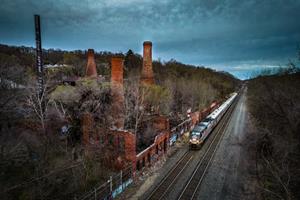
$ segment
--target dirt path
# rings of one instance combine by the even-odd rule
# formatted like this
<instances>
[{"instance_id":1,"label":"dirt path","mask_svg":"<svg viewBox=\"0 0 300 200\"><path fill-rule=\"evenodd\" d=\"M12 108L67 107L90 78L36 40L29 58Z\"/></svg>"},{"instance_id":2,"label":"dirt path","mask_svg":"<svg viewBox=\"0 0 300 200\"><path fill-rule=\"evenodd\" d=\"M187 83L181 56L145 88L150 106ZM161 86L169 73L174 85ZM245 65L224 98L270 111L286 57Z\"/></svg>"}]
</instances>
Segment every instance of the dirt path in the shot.
<instances>
[{"instance_id":1,"label":"dirt path","mask_svg":"<svg viewBox=\"0 0 300 200\"><path fill-rule=\"evenodd\" d=\"M247 88L242 95L234 112L231 118L222 140L216 153L212 164L209 169L204 179L198 192L198 199L214 199L212 200L223 199L256 199L255 194L255 182L253 172L250 168L255 166L253 161L249 162L248 146L248 142L251 142L251 137L249 137L249 129L251 125L249 121L249 116L246 104L246 96Z\"/></svg>"}]
</instances>

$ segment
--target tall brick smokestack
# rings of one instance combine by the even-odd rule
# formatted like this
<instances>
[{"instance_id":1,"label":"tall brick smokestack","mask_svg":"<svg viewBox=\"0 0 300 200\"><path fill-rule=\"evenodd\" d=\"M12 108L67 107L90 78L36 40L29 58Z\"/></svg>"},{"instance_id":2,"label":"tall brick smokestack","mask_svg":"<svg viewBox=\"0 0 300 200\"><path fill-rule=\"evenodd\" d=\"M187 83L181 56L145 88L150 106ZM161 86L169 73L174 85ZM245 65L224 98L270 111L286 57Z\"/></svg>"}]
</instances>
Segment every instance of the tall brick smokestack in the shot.
<instances>
[{"instance_id":1,"label":"tall brick smokestack","mask_svg":"<svg viewBox=\"0 0 300 200\"><path fill-rule=\"evenodd\" d=\"M143 66L142 70L141 83L144 84L154 84L154 78L152 66L152 42L150 41L145 41L143 44Z\"/></svg>"},{"instance_id":2,"label":"tall brick smokestack","mask_svg":"<svg viewBox=\"0 0 300 200\"><path fill-rule=\"evenodd\" d=\"M88 49L88 54L87 52L88 59L86 69L86 77L93 77L93 78L97 77L97 73L95 60L94 55L94 50L92 49Z\"/></svg>"},{"instance_id":3,"label":"tall brick smokestack","mask_svg":"<svg viewBox=\"0 0 300 200\"><path fill-rule=\"evenodd\" d=\"M124 127L124 120L125 122L124 115L124 96L123 75L123 68L124 58L121 56L113 56L111 60L111 87L113 99L112 106L112 113L114 122L113 124L116 128L121 129L125 128Z\"/></svg>"}]
</instances>

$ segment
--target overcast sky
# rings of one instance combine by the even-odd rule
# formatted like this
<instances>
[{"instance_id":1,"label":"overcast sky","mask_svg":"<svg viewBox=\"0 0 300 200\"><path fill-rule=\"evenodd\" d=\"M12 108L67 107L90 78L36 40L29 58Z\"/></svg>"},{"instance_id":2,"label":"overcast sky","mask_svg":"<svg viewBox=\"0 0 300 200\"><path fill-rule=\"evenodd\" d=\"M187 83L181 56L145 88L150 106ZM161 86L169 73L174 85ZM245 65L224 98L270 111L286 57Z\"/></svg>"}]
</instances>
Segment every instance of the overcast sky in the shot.
<instances>
[{"instance_id":1,"label":"overcast sky","mask_svg":"<svg viewBox=\"0 0 300 200\"><path fill-rule=\"evenodd\" d=\"M165 61L172 58L187 64L204 65L215 69L228 71L241 78L249 76L254 69L261 68L283 66L291 60L295 60L297 55L297 48L300 44L300 0L219 0L127 0L10 0L1 0L0 9L0 43L4 44L34 46L34 25L33 14L40 14L42 26L42 40L43 48L57 48L69 50L93 48L98 51L127 52L128 48L142 55L142 44L144 40L151 40L153 44L153 56Z\"/></svg>"}]
</instances>

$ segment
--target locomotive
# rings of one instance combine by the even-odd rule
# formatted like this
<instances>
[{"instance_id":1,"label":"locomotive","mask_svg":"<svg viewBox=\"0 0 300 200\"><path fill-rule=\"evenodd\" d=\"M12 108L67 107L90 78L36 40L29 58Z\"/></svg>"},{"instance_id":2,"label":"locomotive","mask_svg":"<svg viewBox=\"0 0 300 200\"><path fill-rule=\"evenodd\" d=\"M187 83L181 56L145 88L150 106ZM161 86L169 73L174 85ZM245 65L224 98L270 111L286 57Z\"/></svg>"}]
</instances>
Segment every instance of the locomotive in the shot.
<instances>
[{"instance_id":1,"label":"locomotive","mask_svg":"<svg viewBox=\"0 0 300 200\"><path fill-rule=\"evenodd\" d=\"M205 140L209 135L225 113L228 109L236 97L238 93L232 93L228 99L222 104L217 108L202 121L196 125L190 133L189 148L192 149L200 149Z\"/></svg>"}]
</instances>

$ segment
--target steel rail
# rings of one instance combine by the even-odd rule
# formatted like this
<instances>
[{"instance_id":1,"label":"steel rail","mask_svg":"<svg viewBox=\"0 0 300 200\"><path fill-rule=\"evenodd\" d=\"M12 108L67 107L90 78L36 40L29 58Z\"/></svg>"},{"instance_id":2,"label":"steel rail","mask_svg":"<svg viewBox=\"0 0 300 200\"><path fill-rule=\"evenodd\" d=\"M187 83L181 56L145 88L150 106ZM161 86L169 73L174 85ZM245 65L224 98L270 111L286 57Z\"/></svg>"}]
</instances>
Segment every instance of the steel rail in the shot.
<instances>
[{"instance_id":1,"label":"steel rail","mask_svg":"<svg viewBox=\"0 0 300 200\"><path fill-rule=\"evenodd\" d=\"M167 192L174 183L176 180L186 167L193 157L193 155L194 153L190 151L186 151L182 157L180 159L175 165L160 182L148 196L146 199L146 200L155 199L162 199Z\"/></svg>"},{"instance_id":2,"label":"steel rail","mask_svg":"<svg viewBox=\"0 0 300 200\"><path fill-rule=\"evenodd\" d=\"M167 174L154 189L146 198L146 200L154 199L157 200L163 199L169 190L188 165L192 158L195 153L194 151L186 151L185 153L176 164ZM209 149L205 151L207 153L215 140L219 134L215 134L213 141L210 142ZM233 102L224 114L225 115L229 112L226 112L230 109L231 109ZM220 126L216 125L216 127ZM223 119L220 120L224 121ZM224 115L223 117L221 118L225 117Z\"/></svg>"},{"instance_id":3,"label":"steel rail","mask_svg":"<svg viewBox=\"0 0 300 200\"><path fill-rule=\"evenodd\" d=\"M178 200L181 199L192 199L194 198L203 179L209 166L210 165L218 147L224 134L222 134L227 128L233 112L237 104L240 97L240 95L239 95L230 106L225 113L221 120L223 121L221 123L218 127L217 133L216 134L213 140L210 144L207 150L200 161L198 163L193 173L189 179L186 185L179 195Z\"/></svg>"}]
</instances>

